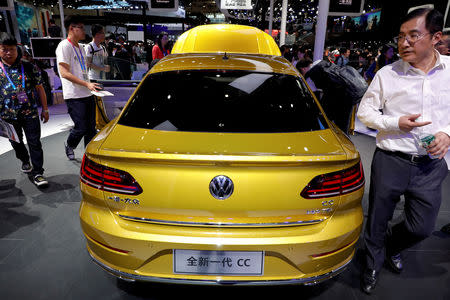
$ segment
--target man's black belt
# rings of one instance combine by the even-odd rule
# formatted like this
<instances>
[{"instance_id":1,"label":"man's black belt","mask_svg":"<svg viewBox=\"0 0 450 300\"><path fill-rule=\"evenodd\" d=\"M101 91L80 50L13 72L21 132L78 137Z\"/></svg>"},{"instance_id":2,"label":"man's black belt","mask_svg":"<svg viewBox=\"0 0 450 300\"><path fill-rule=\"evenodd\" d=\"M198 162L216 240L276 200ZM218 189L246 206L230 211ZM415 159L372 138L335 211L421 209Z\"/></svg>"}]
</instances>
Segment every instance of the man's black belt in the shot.
<instances>
[{"instance_id":1,"label":"man's black belt","mask_svg":"<svg viewBox=\"0 0 450 300\"><path fill-rule=\"evenodd\" d=\"M389 155L396 156L414 163L423 163L428 162L432 160L428 155L417 155L409 154L398 151L388 151L380 148L376 148L379 150Z\"/></svg>"}]
</instances>

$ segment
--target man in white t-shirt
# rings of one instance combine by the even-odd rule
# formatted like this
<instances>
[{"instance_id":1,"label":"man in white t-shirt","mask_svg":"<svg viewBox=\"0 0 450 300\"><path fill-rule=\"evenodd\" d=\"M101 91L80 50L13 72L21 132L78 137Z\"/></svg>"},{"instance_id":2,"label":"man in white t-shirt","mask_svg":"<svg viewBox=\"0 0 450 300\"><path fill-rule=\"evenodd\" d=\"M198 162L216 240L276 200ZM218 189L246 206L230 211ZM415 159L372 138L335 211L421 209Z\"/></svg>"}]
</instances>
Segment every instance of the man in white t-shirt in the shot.
<instances>
[{"instance_id":1,"label":"man in white t-shirt","mask_svg":"<svg viewBox=\"0 0 450 300\"><path fill-rule=\"evenodd\" d=\"M91 31L93 38L92 42L91 42L85 46L86 55L87 59L87 63L89 71L89 79L106 79L106 73L110 71L110 66L105 63L108 56L106 48L102 44L105 39L105 34L103 26L96 24L92 26Z\"/></svg>"},{"instance_id":2,"label":"man in white t-shirt","mask_svg":"<svg viewBox=\"0 0 450 300\"><path fill-rule=\"evenodd\" d=\"M85 38L84 24L80 16L69 16L64 20L64 25L68 33L67 39L61 41L56 50L58 70L61 79L63 91L63 97L67 105L69 115L74 123L74 127L70 132L69 136L65 145L65 151L69 160L75 160L74 150L84 136L85 147L96 134L95 105L94 97L90 91L96 91L100 88L99 84L90 82L89 80L86 59L86 54L82 46L77 43Z\"/></svg>"}]
</instances>

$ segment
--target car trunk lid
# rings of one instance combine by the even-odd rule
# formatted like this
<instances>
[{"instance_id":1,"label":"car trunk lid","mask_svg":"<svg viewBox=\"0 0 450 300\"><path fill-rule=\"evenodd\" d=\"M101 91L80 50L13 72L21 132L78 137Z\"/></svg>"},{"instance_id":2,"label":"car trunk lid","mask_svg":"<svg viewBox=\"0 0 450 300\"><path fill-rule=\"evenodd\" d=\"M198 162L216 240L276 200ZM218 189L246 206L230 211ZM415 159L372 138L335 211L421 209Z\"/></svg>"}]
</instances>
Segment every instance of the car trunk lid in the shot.
<instances>
[{"instance_id":1,"label":"car trunk lid","mask_svg":"<svg viewBox=\"0 0 450 300\"><path fill-rule=\"evenodd\" d=\"M322 203L324 199L305 199L300 196L301 191L315 176L342 169L348 164L346 154L336 137L330 129L312 132L256 134L234 133L180 132L149 130L117 125L100 148L97 155L90 158L108 167L126 171L139 183L143 191L139 195L131 196L105 191L105 199L112 211L124 218L137 221L198 226L282 226L317 223L330 217L339 201L339 196L327 200L326 208ZM234 188L232 194L224 199L218 199L211 190L211 185L217 176L224 176L231 180Z\"/></svg>"}]
</instances>

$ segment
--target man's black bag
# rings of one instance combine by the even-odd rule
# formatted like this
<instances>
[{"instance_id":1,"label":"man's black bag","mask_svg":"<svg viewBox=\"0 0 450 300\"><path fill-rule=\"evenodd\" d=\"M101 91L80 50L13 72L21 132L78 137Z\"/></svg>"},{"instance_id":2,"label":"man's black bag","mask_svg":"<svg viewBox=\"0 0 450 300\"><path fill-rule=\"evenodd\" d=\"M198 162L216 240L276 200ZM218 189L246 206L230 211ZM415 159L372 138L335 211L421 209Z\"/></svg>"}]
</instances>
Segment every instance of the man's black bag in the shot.
<instances>
[{"instance_id":1,"label":"man's black bag","mask_svg":"<svg viewBox=\"0 0 450 300\"><path fill-rule=\"evenodd\" d=\"M317 88L323 90L323 96L318 99L328 118L336 124L344 133L349 133L353 107L360 102L368 87L367 83L361 75L351 66L345 66L341 67L323 60L309 70L305 75L306 78L310 77Z\"/></svg>"},{"instance_id":2,"label":"man's black bag","mask_svg":"<svg viewBox=\"0 0 450 300\"><path fill-rule=\"evenodd\" d=\"M323 89L326 94L328 90L339 91L335 95L346 102L349 101L354 105L359 103L367 89L368 85L364 78L352 67L347 65L341 67L327 61L323 60L309 70L306 76L311 78L314 82L317 88Z\"/></svg>"}]
</instances>

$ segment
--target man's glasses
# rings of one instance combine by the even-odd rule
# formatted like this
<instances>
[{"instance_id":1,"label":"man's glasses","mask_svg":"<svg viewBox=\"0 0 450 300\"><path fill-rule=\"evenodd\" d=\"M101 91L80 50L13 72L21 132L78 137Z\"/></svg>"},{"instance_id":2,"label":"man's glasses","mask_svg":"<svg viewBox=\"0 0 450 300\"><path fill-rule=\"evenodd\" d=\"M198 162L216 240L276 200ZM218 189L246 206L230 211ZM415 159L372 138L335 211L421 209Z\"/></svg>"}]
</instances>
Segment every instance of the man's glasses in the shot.
<instances>
[{"instance_id":1,"label":"man's glasses","mask_svg":"<svg viewBox=\"0 0 450 300\"><path fill-rule=\"evenodd\" d=\"M17 47L15 46L13 47L8 48L2 47L0 47L0 51L5 52L3 53L8 53L17 52Z\"/></svg>"},{"instance_id":2,"label":"man's glasses","mask_svg":"<svg viewBox=\"0 0 450 300\"><path fill-rule=\"evenodd\" d=\"M432 34L430 33L426 33L420 34L414 33L410 35L399 34L398 36L397 36L393 38L393 39L395 43L404 42L406 38L407 42L412 45L420 40L428 34Z\"/></svg>"}]
</instances>

